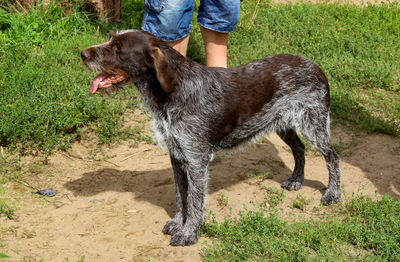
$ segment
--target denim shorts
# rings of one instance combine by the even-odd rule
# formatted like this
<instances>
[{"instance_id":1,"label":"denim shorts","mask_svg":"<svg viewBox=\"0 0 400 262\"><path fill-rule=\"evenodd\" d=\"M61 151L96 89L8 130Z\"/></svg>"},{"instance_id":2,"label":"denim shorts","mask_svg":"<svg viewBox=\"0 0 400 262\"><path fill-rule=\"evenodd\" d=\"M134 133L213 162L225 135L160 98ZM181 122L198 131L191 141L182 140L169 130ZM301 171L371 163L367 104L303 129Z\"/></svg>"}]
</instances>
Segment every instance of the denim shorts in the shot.
<instances>
[{"instance_id":1,"label":"denim shorts","mask_svg":"<svg viewBox=\"0 0 400 262\"><path fill-rule=\"evenodd\" d=\"M149 32L165 41L173 41L178 40L188 35L191 30L191 21L195 6L194 0L144 0L145 4L145 11L142 29ZM200 25L206 28L214 31L226 33L234 31L238 23L240 11L240 0L201 0L198 12L197 20Z\"/></svg>"}]
</instances>

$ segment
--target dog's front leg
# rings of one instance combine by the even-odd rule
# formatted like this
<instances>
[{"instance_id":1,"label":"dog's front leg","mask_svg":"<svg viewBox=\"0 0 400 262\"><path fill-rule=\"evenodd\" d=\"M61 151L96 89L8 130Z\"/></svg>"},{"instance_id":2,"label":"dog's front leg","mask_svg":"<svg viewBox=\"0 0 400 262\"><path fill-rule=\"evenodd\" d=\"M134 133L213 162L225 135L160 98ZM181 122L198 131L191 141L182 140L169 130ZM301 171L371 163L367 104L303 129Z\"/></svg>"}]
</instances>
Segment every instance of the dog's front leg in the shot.
<instances>
[{"instance_id":1,"label":"dog's front leg","mask_svg":"<svg viewBox=\"0 0 400 262\"><path fill-rule=\"evenodd\" d=\"M162 231L164 234L168 234L173 235L182 229L184 223L184 219L183 210L186 205L187 194L187 190L188 186L187 177L183 169L183 163L171 155L170 159L174 174L175 185L176 203L176 213L173 219L169 220L164 227Z\"/></svg>"},{"instance_id":2,"label":"dog's front leg","mask_svg":"<svg viewBox=\"0 0 400 262\"><path fill-rule=\"evenodd\" d=\"M176 246L182 246L191 245L197 242L199 235L199 229L205 218L205 210L204 212L208 183L208 161L201 157L189 160L178 160L171 158L174 169L176 188L178 188L179 196L177 196L177 204L178 212L174 219L173 219L167 223L166 227L180 230L172 233L171 245ZM181 228L172 225L182 218L183 224ZM181 207L181 213L179 210Z\"/></svg>"}]
</instances>

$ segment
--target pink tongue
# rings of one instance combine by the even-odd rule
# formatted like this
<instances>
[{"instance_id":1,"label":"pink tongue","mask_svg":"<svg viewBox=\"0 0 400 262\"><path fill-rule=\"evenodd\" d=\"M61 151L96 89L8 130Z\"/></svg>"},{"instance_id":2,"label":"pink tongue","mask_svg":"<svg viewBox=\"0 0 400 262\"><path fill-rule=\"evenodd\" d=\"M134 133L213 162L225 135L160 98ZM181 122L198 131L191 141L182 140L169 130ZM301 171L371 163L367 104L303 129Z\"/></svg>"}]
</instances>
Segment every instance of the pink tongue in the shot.
<instances>
[{"instance_id":1,"label":"pink tongue","mask_svg":"<svg viewBox=\"0 0 400 262\"><path fill-rule=\"evenodd\" d=\"M106 78L107 78L108 75L106 74L100 74L96 76L93 80L92 85L91 83L90 93L93 95L97 90L99 86L101 81L102 81Z\"/></svg>"}]
</instances>

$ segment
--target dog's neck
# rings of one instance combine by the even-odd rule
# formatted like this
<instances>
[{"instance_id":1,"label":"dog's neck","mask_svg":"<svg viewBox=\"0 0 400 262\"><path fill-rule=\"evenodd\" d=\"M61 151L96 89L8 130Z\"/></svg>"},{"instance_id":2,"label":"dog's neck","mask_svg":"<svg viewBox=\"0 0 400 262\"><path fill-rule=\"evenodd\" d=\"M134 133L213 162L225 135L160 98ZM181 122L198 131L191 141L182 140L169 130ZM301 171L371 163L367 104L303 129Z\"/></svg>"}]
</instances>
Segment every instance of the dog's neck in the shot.
<instances>
[{"instance_id":1,"label":"dog's neck","mask_svg":"<svg viewBox=\"0 0 400 262\"><path fill-rule=\"evenodd\" d=\"M203 101L205 96L209 99L221 99L223 76L216 76L219 69L213 70L205 66L192 61L181 55L175 50L168 46L162 46L161 50L167 54L169 67L178 72L179 78L177 83L170 93L165 92L158 81L155 72L150 69L134 81L134 83L143 97L146 103L154 114L166 119L173 116L179 115L183 112L176 112L186 110L189 112L196 109L200 104L206 104L210 101ZM208 82L211 78L215 80L214 86L210 86ZM213 95L209 96L211 92Z\"/></svg>"},{"instance_id":2,"label":"dog's neck","mask_svg":"<svg viewBox=\"0 0 400 262\"><path fill-rule=\"evenodd\" d=\"M155 78L151 76L144 76L134 82L136 87L141 94L145 102L153 113L164 116L165 114L164 110L164 106L168 98L169 94L163 91L159 82L155 80Z\"/></svg>"}]
</instances>

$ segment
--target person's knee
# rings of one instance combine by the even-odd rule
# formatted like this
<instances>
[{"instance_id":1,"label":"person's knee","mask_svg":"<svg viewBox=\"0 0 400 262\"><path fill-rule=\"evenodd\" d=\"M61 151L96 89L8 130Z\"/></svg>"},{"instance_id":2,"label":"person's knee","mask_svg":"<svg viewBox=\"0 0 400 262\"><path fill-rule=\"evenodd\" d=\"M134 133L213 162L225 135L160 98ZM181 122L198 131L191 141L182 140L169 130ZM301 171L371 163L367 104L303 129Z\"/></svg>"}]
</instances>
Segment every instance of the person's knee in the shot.
<instances>
[{"instance_id":1,"label":"person's knee","mask_svg":"<svg viewBox=\"0 0 400 262\"><path fill-rule=\"evenodd\" d=\"M168 41L175 41L181 39L189 34L191 30L191 20L194 9L194 4L193 0L187 0L183 1L179 0L166 0L162 1L158 0L145 0L145 12L142 29L149 32L163 40Z\"/></svg>"},{"instance_id":2,"label":"person's knee","mask_svg":"<svg viewBox=\"0 0 400 262\"><path fill-rule=\"evenodd\" d=\"M197 19L200 25L211 30L219 32L228 33L234 31L236 27L239 20L240 10L240 0L221 0L217 1L213 0L202 0L199 9L199 13Z\"/></svg>"}]
</instances>

